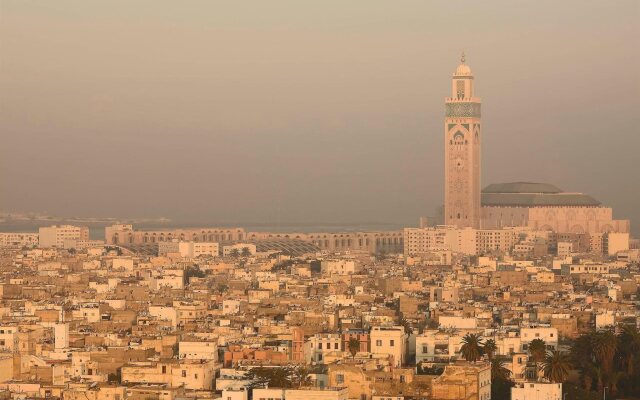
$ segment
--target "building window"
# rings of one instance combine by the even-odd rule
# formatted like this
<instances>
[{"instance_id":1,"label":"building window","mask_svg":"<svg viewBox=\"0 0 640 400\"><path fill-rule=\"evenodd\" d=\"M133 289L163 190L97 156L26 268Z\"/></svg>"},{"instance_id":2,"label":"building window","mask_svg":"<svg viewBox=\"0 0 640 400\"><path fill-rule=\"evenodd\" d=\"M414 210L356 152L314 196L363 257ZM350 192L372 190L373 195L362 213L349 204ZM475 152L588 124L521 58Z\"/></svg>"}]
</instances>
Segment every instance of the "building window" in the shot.
<instances>
[{"instance_id":1,"label":"building window","mask_svg":"<svg viewBox=\"0 0 640 400\"><path fill-rule=\"evenodd\" d=\"M182 370L182 374L181 375L182 377L186 377L187 376L186 371L187 370Z\"/></svg>"},{"instance_id":2,"label":"building window","mask_svg":"<svg viewBox=\"0 0 640 400\"><path fill-rule=\"evenodd\" d=\"M343 384L344 382L344 375L342 374L337 374L336 377L336 383L339 384Z\"/></svg>"},{"instance_id":3,"label":"building window","mask_svg":"<svg viewBox=\"0 0 640 400\"><path fill-rule=\"evenodd\" d=\"M393 341L395 340L390 340L390 346L393 347L395 342Z\"/></svg>"},{"instance_id":4,"label":"building window","mask_svg":"<svg viewBox=\"0 0 640 400\"><path fill-rule=\"evenodd\" d=\"M382 340L376 340L376 346L382 346Z\"/></svg>"}]
</instances>

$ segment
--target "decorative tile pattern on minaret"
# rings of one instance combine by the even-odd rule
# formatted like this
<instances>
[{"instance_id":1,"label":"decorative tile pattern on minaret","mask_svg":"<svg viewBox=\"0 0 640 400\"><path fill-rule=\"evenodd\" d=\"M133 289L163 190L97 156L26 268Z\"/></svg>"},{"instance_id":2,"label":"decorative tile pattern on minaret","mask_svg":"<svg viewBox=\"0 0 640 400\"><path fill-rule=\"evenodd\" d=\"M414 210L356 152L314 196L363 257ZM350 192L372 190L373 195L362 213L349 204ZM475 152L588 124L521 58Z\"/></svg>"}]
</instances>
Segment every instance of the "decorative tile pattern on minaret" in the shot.
<instances>
[{"instance_id":1,"label":"decorative tile pattern on minaret","mask_svg":"<svg viewBox=\"0 0 640 400\"><path fill-rule=\"evenodd\" d=\"M474 79L471 70L465 62L465 57L463 52L460 63L452 77L452 96L445 101L445 206L445 224L460 227L480 228L480 184L481 102L480 98L474 97Z\"/></svg>"}]
</instances>

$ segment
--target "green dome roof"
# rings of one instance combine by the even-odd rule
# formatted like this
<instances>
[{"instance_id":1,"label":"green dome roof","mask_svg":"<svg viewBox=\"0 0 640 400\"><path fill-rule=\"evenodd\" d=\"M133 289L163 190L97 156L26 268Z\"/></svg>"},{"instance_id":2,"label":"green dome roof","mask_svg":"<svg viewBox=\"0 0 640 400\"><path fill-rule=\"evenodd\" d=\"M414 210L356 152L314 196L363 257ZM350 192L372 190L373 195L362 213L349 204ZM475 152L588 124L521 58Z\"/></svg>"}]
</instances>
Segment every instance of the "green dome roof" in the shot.
<instances>
[{"instance_id":1,"label":"green dome roof","mask_svg":"<svg viewBox=\"0 0 640 400\"><path fill-rule=\"evenodd\" d=\"M563 191L556 186L549 184L543 183L521 182L514 182L510 183L502 183L492 184L486 187L481 191L484 193L560 193Z\"/></svg>"},{"instance_id":2,"label":"green dome roof","mask_svg":"<svg viewBox=\"0 0 640 400\"><path fill-rule=\"evenodd\" d=\"M481 199L482 206L523 207L542 207L565 206L573 206L596 207L602 205L599 201L588 195L580 193L567 193L553 185L542 183L521 182L505 183L492 184L483 189Z\"/></svg>"}]
</instances>

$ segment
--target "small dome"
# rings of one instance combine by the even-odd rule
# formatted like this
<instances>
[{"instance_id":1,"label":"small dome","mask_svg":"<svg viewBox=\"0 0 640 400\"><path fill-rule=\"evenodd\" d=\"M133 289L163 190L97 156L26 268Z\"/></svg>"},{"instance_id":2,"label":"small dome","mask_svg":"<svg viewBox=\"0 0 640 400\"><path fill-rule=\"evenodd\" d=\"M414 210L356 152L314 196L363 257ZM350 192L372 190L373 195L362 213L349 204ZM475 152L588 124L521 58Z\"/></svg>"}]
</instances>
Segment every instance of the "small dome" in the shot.
<instances>
[{"instance_id":1,"label":"small dome","mask_svg":"<svg viewBox=\"0 0 640 400\"><path fill-rule=\"evenodd\" d=\"M472 75L471 69L470 68L465 62L465 55L466 54L462 53L461 58L461 62L459 66L458 66L454 75L455 76L468 76Z\"/></svg>"},{"instance_id":2,"label":"small dome","mask_svg":"<svg viewBox=\"0 0 640 400\"><path fill-rule=\"evenodd\" d=\"M469 66L465 64L460 64L457 68L455 74L457 76L466 76L471 75L471 70Z\"/></svg>"}]
</instances>

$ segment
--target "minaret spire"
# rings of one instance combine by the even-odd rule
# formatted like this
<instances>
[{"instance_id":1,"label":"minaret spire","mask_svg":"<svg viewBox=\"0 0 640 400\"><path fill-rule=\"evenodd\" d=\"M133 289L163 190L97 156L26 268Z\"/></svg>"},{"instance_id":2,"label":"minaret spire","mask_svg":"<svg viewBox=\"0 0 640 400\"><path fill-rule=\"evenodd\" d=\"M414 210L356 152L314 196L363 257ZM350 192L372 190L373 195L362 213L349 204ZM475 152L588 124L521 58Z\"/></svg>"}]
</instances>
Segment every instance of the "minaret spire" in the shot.
<instances>
[{"instance_id":1,"label":"minaret spire","mask_svg":"<svg viewBox=\"0 0 640 400\"><path fill-rule=\"evenodd\" d=\"M452 77L451 96L445 100L446 113L445 118L445 224L462 228L480 228L481 203L480 178L481 162L480 155L481 133L481 102L474 94L474 77L470 68L466 63L466 58L463 51L459 63Z\"/></svg>"}]
</instances>

